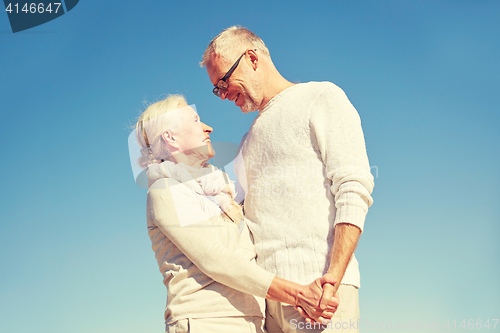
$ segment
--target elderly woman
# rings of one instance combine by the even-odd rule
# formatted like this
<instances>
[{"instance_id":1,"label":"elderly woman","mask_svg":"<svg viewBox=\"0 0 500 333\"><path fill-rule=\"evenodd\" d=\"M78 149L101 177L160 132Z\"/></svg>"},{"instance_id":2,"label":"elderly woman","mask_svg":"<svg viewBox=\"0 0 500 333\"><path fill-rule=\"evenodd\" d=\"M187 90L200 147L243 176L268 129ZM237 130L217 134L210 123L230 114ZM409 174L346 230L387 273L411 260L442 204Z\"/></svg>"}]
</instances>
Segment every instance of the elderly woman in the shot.
<instances>
[{"instance_id":1,"label":"elderly woman","mask_svg":"<svg viewBox=\"0 0 500 333\"><path fill-rule=\"evenodd\" d=\"M255 265L255 254L251 237L240 207L234 200L235 195L234 186L226 174L206 162L215 155L210 140L211 128L201 122L195 110L187 104L183 96L173 95L148 107L138 120L136 127L136 134L142 155L138 162L140 166L147 167L149 186L147 201L147 225L154 252L167 289L167 302L165 314L166 332L232 332L264 332L264 297L301 307L312 318L319 321L332 316L338 303L337 297L332 299L325 310L320 310L318 305L321 297L323 284L336 282L321 278L306 286L281 279Z\"/></svg>"}]
</instances>

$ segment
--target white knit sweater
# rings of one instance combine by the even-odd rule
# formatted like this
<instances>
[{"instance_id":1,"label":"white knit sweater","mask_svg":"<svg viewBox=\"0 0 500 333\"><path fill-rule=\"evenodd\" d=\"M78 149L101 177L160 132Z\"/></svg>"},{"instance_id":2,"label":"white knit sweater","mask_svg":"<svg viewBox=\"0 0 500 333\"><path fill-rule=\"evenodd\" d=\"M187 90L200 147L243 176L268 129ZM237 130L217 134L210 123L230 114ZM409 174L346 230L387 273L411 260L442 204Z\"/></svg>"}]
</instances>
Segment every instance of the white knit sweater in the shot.
<instances>
[{"instance_id":1,"label":"white knit sweater","mask_svg":"<svg viewBox=\"0 0 500 333\"><path fill-rule=\"evenodd\" d=\"M368 208L373 202L371 195L374 184L369 165L359 115L340 88L330 82L311 82L292 86L274 97L265 107L254 121L249 131L242 141L239 158L235 163L236 172L246 192L245 211L254 239L258 264L266 270L282 278L303 284L309 283L326 272L329 265L329 252L332 246L335 224L344 222L356 225L362 230ZM360 279L357 260L353 256L341 283L360 287Z\"/></svg>"},{"instance_id":2,"label":"white knit sweater","mask_svg":"<svg viewBox=\"0 0 500 333\"><path fill-rule=\"evenodd\" d=\"M234 223L222 217L222 211L213 199L221 190L210 191L218 187L218 178L222 177L219 171L213 172L209 167L200 171L200 186L182 166L178 165L168 167L169 162L149 165L147 174L151 183L147 199L147 226L153 249L168 292L165 314L166 323L170 324L180 319L237 316L264 316L264 298L275 276L254 264L255 252L249 231L244 221ZM199 194L201 189L205 194ZM208 192L214 192L212 197Z\"/></svg>"}]
</instances>

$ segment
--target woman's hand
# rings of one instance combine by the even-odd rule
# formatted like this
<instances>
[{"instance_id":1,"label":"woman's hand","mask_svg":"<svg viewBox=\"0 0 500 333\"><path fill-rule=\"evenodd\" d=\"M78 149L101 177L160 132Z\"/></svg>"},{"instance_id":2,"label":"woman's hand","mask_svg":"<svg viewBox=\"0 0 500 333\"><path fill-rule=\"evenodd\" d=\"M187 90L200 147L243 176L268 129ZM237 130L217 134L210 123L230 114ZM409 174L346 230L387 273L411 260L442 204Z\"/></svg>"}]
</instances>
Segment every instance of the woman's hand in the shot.
<instances>
[{"instance_id":1,"label":"woman's hand","mask_svg":"<svg viewBox=\"0 0 500 333\"><path fill-rule=\"evenodd\" d=\"M329 275L325 275L306 286L302 286L297 295L296 300L296 308L302 316L306 318L306 321L315 321L324 324L329 323L335 312L339 304L339 299L337 294L331 297L327 303L323 297L324 286L330 287L336 283Z\"/></svg>"}]
</instances>

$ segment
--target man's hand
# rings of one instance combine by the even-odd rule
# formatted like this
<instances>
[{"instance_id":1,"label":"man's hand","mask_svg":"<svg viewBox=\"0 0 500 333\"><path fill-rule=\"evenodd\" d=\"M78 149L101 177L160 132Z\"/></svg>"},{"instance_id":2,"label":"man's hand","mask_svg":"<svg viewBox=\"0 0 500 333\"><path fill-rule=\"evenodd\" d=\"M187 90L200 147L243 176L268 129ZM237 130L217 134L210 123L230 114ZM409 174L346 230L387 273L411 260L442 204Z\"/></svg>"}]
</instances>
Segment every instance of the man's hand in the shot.
<instances>
[{"instance_id":1,"label":"man's hand","mask_svg":"<svg viewBox=\"0 0 500 333\"><path fill-rule=\"evenodd\" d=\"M334 296L335 282L330 275L326 274L322 277L317 279L312 283L304 287L298 294L296 308L302 316L306 318L306 321L314 321L325 324L330 322L330 320L333 316L339 304L338 294Z\"/></svg>"},{"instance_id":2,"label":"man's hand","mask_svg":"<svg viewBox=\"0 0 500 333\"><path fill-rule=\"evenodd\" d=\"M326 282L325 284L324 282L322 289L323 289L323 293L320 302L320 309L326 309L328 305L333 296L335 295L338 301L337 289L338 290L339 285L334 283L333 284ZM327 273L322 277L328 280L335 280L335 278L332 273Z\"/></svg>"}]
</instances>

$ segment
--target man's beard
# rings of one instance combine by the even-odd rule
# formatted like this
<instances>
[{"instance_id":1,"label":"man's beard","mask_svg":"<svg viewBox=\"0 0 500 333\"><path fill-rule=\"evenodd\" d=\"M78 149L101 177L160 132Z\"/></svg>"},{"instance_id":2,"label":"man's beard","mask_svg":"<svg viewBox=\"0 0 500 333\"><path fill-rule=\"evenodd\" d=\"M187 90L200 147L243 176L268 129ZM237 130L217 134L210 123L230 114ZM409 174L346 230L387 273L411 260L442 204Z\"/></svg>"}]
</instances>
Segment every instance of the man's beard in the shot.
<instances>
[{"instance_id":1,"label":"man's beard","mask_svg":"<svg viewBox=\"0 0 500 333\"><path fill-rule=\"evenodd\" d=\"M248 113L259 110L258 109L258 107L256 104L253 99L248 96L245 96L245 100L244 103L240 108L243 113Z\"/></svg>"},{"instance_id":2,"label":"man's beard","mask_svg":"<svg viewBox=\"0 0 500 333\"><path fill-rule=\"evenodd\" d=\"M239 98L244 97L244 103L240 108L243 113L249 113L254 111L258 111L260 106L255 100L252 96L257 96L256 92L260 90L260 85L258 81L256 80L252 80L252 85L246 90L244 95Z\"/></svg>"}]
</instances>

